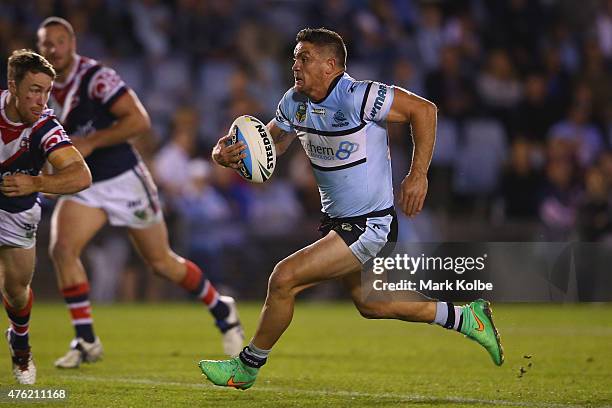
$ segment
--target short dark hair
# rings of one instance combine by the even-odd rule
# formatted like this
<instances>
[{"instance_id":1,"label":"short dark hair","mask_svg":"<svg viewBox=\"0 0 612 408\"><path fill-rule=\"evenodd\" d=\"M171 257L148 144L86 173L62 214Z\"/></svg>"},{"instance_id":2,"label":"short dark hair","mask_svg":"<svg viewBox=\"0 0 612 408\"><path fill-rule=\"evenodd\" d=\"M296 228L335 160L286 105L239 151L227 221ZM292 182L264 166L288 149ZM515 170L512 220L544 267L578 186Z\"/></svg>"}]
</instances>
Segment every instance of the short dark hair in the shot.
<instances>
[{"instance_id":1,"label":"short dark hair","mask_svg":"<svg viewBox=\"0 0 612 408\"><path fill-rule=\"evenodd\" d=\"M346 68L347 50L344 42L341 36L337 33L328 29L322 28L312 29L314 28L305 28L298 32L296 38L296 42L301 42L301 41L313 43L318 46L324 46L332 48L334 54L343 68Z\"/></svg>"},{"instance_id":2,"label":"short dark hair","mask_svg":"<svg viewBox=\"0 0 612 408\"><path fill-rule=\"evenodd\" d=\"M64 27L73 38L75 34L73 27L66 19L60 17L54 16L45 19L39 26L39 30L50 26L57 25Z\"/></svg>"},{"instance_id":3,"label":"short dark hair","mask_svg":"<svg viewBox=\"0 0 612 408\"><path fill-rule=\"evenodd\" d=\"M42 56L29 49L21 49L13 52L8 60L8 79L14 81L18 85L28 72L37 73L43 73L48 75L54 80L56 77L56 73L52 65Z\"/></svg>"}]
</instances>

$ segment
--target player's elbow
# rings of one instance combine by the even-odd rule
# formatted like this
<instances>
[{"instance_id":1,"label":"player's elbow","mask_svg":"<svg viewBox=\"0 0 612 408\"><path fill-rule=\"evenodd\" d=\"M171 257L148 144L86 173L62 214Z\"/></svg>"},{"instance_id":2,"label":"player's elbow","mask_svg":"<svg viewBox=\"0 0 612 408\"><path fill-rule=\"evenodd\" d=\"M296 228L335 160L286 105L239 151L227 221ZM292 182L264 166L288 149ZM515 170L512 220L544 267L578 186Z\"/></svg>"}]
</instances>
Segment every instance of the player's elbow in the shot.
<instances>
[{"instance_id":1,"label":"player's elbow","mask_svg":"<svg viewBox=\"0 0 612 408\"><path fill-rule=\"evenodd\" d=\"M139 112L137 116L136 125L134 128L134 133L141 134L145 134L150 132L152 128L151 121L149 115L145 112Z\"/></svg>"},{"instance_id":2,"label":"player's elbow","mask_svg":"<svg viewBox=\"0 0 612 408\"><path fill-rule=\"evenodd\" d=\"M89 167L83 162L81 164L76 176L74 191L70 192L72 194L83 190L91 186L92 182L92 176Z\"/></svg>"},{"instance_id":3,"label":"player's elbow","mask_svg":"<svg viewBox=\"0 0 612 408\"><path fill-rule=\"evenodd\" d=\"M421 105L421 109L424 114L428 116L436 116L438 111L438 107L432 102L428 100L424 99Z\"/></svg>"}]
</instances>

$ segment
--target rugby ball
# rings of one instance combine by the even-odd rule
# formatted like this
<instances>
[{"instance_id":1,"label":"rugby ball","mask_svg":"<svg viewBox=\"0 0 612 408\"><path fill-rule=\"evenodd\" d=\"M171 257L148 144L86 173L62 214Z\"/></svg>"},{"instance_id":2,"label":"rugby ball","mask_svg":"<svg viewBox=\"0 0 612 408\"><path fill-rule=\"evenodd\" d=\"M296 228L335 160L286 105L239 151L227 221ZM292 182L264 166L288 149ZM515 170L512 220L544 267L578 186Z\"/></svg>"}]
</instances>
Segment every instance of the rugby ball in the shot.
<instances>
[{"instance_id":1,"label":"rugby ball","mask_svg":"<svg viewBox=\"0 0 612 408\"><path fill-rule=\"evenodd\" d=\"M240 166L237 170L241 177L250 182L257 183L262 183L268 180L272 175L274 171L276 162L276 155L275 146L271 136L265 124L253 116L244 115L235 119L230 128L231 144L237 143L241 141L245 144L246 148L244 151L246 157L240 161Z\"/></svg>"}]
</instances>

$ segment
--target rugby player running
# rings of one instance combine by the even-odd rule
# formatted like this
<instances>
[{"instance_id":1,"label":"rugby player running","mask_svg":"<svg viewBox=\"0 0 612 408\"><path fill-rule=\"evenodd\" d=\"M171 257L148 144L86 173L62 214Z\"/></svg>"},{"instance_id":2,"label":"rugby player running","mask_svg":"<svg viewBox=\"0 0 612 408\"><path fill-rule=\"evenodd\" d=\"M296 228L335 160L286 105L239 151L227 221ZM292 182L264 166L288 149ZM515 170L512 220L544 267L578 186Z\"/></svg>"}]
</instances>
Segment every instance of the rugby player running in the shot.
<instances>
[{"instance_id":1,"label":"rugby player running","mask_svg":"<svg viewBox=\"0 0 612 408\"><path fill-rule=\"evenodd\" d=\"M168 233L159 202L157 189L146 167L129 141L150 130L149 116L136 95L114 70L94 60L77 54L75 33L70 23L60 17L50 17L42 22L38 30L38 46L42 54L48 58L58 73L49 102L91 169L94 184L86 190L74 195L62 196L58 201L52 217L50 250L60 289L71 314L75 335L67 353L54 363L59 368L76 368L83 362L95 362L103 356L102 343L94 331L87 274L80 259L82 251L104 225L125 227L134 246L144 261L155 273L180 286L206 305L222 335L223 348L227 355L237 355L242 348L243 336L234 299L227 296L221 296L197 265L173 252L169 245Z\"/></svg>"},{"instance_id":2,"label":"rugby player running","mask_svg":"<svg viewBox=\"0 0 612 408\"><path fill-rule=\"evenodd\" d=\"M341 37L331 30L307 28L297 33L293 69L295 85L286 92L279 104L276 116L267 126L275 142L277 154L282 154L297 136L300 140L310 160L320 192L324 219L319 229L323 235L321 239L285 258L276 265L269 279L267 296L254 337L238 356L229 360L202 360L199 364L202 373L215 385L247 389L254 384L259 370L266 362L270 351L292 320L295 297L301 290L331 279L340 279L349 291L356 307L363 316L370 319L397 319L412 322L433 323L462 333L484 346L496 365L502 365L504 358L499 336L493 322L488 301L478 300L462 307L434 300L415 292L417 301L409 302L394 301L382 302L365 301L361 295L361 271L363 264L375 257L390 253L397 238L397 220L393 204L392 177L385 122L410 123L413 132L414 150L411 169L401 184L398 205L407 216L413 217L422 210L428 187L427 174L435 142L437 108L433 103L401 88L370 81L357 81L346 73L346 48ZM226 134L214 147L212 155L216 163L236 169L245 154L241 145L225 145L230 136Z\"/></svg>"},{"instance_id":3,"label":"rugby player running","mask_svg":"<svg viewBox=\"0 0 612 408\"><path fill-rule=\"evenodd\" d=\"M66 194L75 193L88 187L91 183L91 174L82 156L72 145L64 129L46 106L56 74L51 64L40 55L28 50L17 50L8 59L8 90L0 91L0 275L3 302L11 325L6 333L12 362L13 375L19 384L34 384L36 380L36 370L29 341L29 325L34 296L31 286L35 265L36 234L41 215L41 209L38 193ZM44 163L49 163L54 170L53 174L40 174Z\"/></svg>"}]
</instances>

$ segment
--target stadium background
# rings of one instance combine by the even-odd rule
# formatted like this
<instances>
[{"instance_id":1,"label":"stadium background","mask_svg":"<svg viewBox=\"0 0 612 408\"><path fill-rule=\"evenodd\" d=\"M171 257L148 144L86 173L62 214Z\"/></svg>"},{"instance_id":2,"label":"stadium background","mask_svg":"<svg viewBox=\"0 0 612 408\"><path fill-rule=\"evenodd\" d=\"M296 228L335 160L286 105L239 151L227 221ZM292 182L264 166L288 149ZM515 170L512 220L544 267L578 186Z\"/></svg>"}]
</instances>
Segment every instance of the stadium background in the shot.
<instances>
[{"instance_id":1,"label":"stadium background","mask_svg":"<svg viewBox=\"0 0 612 408\"><path fill-rule=\"evenodd\" d=\"M325 26L342 34L349 50L348 72L357 79L374 79L401 86L434 101L439 107L438 138L430 175L430 190L423 213L413 220L400 219L400 241L595 241L603 244L612 242L612 150L612 1L511 0L490 2L485 0L435 1L371 0L285 1L209 0L158 1L85 0L29 1L3 0L0 4L0 53L3 62L17 48L35 48L35 32L39 23L50 14L66 17L76 28L78 53L100 60L117 70L146 106L154 125L152 134L135 142L158 182L175 251L198 262L221 289L247 299L264 297L267 277L276 261L318 237L319 196L306 159L297 142L282 159L273 180L261 186L247 184L231 171L210 165L209 151L237 115L249 113L265 121L272 117L279 99L292 82L291 68L295 34L300 28ZM92 277L92 298L96 301L179 299L184 294L149 273L131 250L125 235L108 228L92 244L83 258ZM52 201L45 201L45 217L40 226L38 263L34 286L39 298L59 300L51 264L46 253ZM409 165L411 144L409 127L395 125L389 128L395 185L399 184ZM305 293L309 298L336 298L341 292L332 284ZM6 87L6 65L1 64L0 83Z\"/></svg>"}]
</instances>

